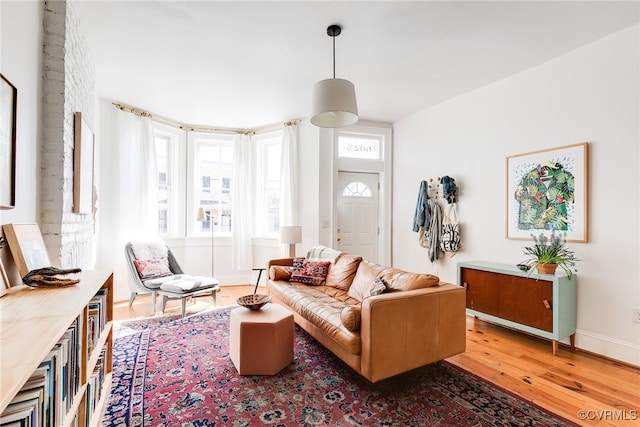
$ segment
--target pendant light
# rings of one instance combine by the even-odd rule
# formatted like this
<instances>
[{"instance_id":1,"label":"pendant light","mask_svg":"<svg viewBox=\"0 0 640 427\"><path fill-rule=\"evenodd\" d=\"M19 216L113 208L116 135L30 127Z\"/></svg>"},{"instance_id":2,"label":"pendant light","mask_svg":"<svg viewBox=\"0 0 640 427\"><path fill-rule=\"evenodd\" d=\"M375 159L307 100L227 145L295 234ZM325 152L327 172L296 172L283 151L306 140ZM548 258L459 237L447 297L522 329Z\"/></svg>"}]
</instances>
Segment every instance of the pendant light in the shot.
<instances>
[{"instance_id":1,"label":"pendant light","mask_svg":"<svg viewBox=\"0 0 640 427\"><path fill-rule=\"evenodd\" d=\"M327 28L327 34L333 39L333 78L319 81L314 86L313 94L311 123L319 127L332 128L337 128L353 124L358 121L358 115L354 84L347 80L335 78L335 37L341 34L341 27L337 25L332 25Z\"/></svg>"}]
</instances>

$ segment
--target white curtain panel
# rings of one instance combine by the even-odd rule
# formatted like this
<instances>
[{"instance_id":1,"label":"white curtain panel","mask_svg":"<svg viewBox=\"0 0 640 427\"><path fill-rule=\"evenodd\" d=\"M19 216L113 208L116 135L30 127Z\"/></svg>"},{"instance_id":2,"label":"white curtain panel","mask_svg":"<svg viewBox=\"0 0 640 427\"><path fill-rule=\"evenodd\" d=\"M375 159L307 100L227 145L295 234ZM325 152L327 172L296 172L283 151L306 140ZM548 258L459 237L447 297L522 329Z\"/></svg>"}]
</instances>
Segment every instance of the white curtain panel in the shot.
<instances>
[{"instance_id":1,"label":"white curtain panel","mask_svg":"<svg viewBox=\"0 0 640 427\"><path fill-rule=\"evenodd\" d=\"M113 251L115 262L115 275L128 282L130 280L125 261L124 246L129 241L138 241L156 238L158 234L157 229L158 213L157 208L157 174L155 145L152 124L149 118L141 117L131 113L118 110L116 123L117 129L114 149L117 153L117 170L113 171L113 179L117 180L115 206L116 213L115 236L111 236L114 246Z\"/></svg>"},{"instance_id":2,"label":"white curtain panel","mask_svg":"<svg viewBox=\"0 0 640 427\"><path fill-rule=\"evenodd\" d=\"M253 268L252 243L252 215L254 211L253 201L255 197L255 192L251 183L252 169L251 143L250 136L245 134L237 134L234 146L232 181L232 231L232 265L234 269L242 271Z\"/></svg>"},{"instance_id":3,"label":"white curtain panel","mask_svg":"<svg viewBox=\"0 0 640 427\"><path fill-rule=\"evenodd\" d=\"M280 226L300 225L299 221L298 198L299 169L298 162L298 127L296 123L292 125L285 126L283 130L283 138L281 155L280 198ZM288 255L288 249L283 247L282 251L283 255Z\"/></svg>"}]
</instances>

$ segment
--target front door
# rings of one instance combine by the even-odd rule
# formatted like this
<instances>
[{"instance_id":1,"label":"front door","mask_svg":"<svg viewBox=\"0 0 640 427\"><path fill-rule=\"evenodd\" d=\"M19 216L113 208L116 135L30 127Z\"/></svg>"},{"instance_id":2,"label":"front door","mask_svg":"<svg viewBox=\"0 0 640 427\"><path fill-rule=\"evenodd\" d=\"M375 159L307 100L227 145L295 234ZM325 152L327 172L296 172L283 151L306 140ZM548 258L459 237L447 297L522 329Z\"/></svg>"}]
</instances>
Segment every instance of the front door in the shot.
<instances>
[{"instance_id":1,"label":"front door","mask_svg":"<svg viewBox=\"0 0 640 427\"><path fill-rule=\"evenodd\" d=\"M379 232L378 213L379 175L375 173L338 172L337 208L338 214L336 236L336 249L350 254L362 256L366 261L378 262L378 236Z\"/></svg>"}]
</instances>

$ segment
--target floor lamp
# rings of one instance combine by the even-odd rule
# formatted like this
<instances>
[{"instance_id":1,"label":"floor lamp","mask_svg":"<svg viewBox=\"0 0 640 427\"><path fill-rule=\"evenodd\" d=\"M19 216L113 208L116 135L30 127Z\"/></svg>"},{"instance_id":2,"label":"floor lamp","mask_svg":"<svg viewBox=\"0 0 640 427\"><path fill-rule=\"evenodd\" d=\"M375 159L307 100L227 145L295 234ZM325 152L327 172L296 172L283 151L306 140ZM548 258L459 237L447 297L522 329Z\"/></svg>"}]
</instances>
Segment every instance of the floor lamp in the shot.
<instances>
[{"instance_id":1,"label":"floor lamp","mask_svg":"<svg viewBox=\"0 0 640 427\"><path fill-rule=\"evenodd\" d=\"M211 277L214 277L214 224L212 212L210 211L207 213L203 207L199 207L197 214L197 221L203 222L209 219L209 221L211 232Z\"/></svg>"},{"instance_id":2,"label":"floor lamp","mask_svg":"<svg viewBox=\"0 0 640 427\"><path fill-rule=\"evenodd\" d=\"M302 242L301 235L301 226L280 226L280 242L289 245L289 257L295 257L295 244Z\"/></svg>"}]
</instances>

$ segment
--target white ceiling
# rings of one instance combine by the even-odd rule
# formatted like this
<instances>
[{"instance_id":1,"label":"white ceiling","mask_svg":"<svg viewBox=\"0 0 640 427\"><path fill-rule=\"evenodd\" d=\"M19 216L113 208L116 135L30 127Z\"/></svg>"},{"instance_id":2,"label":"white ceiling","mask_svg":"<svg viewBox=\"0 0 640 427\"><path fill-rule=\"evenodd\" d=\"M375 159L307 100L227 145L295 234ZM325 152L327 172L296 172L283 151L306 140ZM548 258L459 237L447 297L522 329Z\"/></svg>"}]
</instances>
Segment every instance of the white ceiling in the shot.
<instances>
[{"instance_id":1,"label":"white ceiling","mask_svg":"<svg viewBox=\"0 0 640 427\"><path fill-rule=\"evenodd\" d=\"M313 83L332 76L332 45L326 27L334 22L343 26L343 34L336 38L336 77L350 79L355 85L361 119L390 122L549 60L640 21L640 2L584 1L553 2L415 1L282 1L75 1L76 11L96 65L97 94L188 124L222 127L254 128L309 115Z\"/></svg>"}]
</instances>

